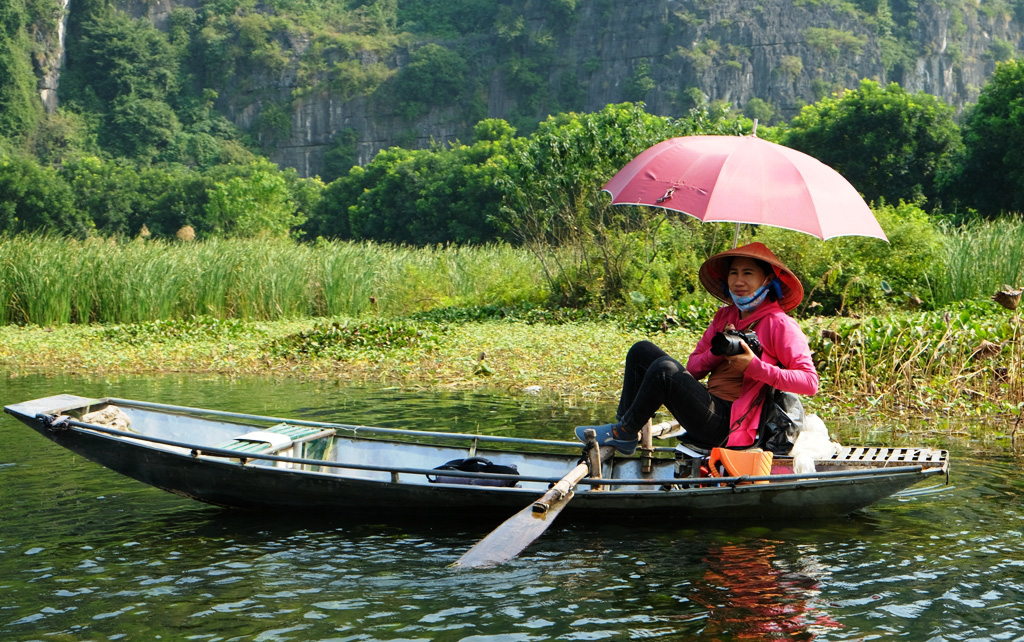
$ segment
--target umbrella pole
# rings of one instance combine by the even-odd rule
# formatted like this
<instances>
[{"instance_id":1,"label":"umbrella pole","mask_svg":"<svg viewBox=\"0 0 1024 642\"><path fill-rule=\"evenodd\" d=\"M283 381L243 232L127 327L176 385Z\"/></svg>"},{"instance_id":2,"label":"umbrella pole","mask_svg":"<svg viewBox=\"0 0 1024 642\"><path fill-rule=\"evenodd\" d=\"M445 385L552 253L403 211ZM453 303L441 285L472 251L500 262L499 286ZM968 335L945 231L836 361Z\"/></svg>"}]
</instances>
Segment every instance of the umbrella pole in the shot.
<instances>
[{"instance_id":1,"label":"umbrella pole","mask_svg":"<svg viewBox=\"0 0 1024 642\"><path fill-rule=\"evenodd\" d=\"M738 247L738 243L740 230L740 224L738 221L735 226L733 247L734 249ZM756 132L758 123L758 119L754 118L753 121L753 125L751 135L752 137L756 137Z\"/></svg>"}]
</instances>

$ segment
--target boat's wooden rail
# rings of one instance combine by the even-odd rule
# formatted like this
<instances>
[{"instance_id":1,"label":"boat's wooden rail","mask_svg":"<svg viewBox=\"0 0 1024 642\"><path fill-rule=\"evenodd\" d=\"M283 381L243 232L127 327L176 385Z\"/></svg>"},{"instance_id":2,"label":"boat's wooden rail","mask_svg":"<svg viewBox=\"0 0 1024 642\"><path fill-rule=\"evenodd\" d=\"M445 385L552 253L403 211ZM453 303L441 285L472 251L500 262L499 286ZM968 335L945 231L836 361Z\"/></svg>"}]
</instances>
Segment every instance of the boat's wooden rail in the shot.
<instances>
[{"instance_id":1,"label":"boat's wooden rail","mask_svg":"<svg viewBox=\"0 0 1024 642\"><path fill-rule=\"evenodd\" d=\"M852 481L856 479L889 475L908 475L923 477L944 473L948 476L948 467L923 464L919 461L910 465L881 466L877 465L837 465L834 470L820 470L812 473L798 474L790 473L765 476L739 476L713 478L699 477L666 478L651 476L632 478L626 476L601 479L589 477L579 480L579 484L593 486L612 485L617 490L633 493L640 487L649 487L664 490L706 486L710 483L718 487L731 487L748 486L753 489L765 489L775 484L756 485L758 481L777 482L818 482L823 479ZM11 413L27 423L38 422L45 431L56 433L81 433L87 435L99 433L133 443L144 444L148 447L182 454L195 458L220 458L239 459L240 452L218 448L208 448L189 443L135 433L81 422L66 415L49 415L37 413L27 416L16 411ZM399 474L418 478L437 473L437 468L403 467L380 463L360 463L300 458L260 453L242 455L247 459L258 459L277 464L289 465L292 469L315 472L340 469L389 473L394 484ZM519 482L540 482L551 485L561 480L549 475L524 475L476 473L453 470L445 473L453 476L511 480ZM480 488L478 492L517 492L511 488ZM942 457L946 451L938 451ZM824 464L829 460L818 460Z\"/></svg>"}]
</instances>

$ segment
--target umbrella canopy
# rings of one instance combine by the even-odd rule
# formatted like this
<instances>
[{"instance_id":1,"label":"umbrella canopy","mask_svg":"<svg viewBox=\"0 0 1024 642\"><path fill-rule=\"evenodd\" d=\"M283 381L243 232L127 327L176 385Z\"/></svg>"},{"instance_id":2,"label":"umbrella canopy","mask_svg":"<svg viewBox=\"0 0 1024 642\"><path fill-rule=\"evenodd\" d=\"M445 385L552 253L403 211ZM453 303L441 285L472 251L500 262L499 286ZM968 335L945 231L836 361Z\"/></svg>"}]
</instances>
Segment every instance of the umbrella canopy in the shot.
<instances>
[{"instance_id":1,"label":"umbrella canopy","mask_svg":"<svg viewBox=\"0 0 1024 642\"><path fill-rule=\"evenodd\" d=\"M612 195L613 204L645 205L669 209L693 216L705 222L715 221L767 225L799 231L824 239L849 235L869 236L887 240L873 213L853 186L836 171L810 156L796 150L751 136L686 136L667 140L648 148L617 173L603 188Z\"/></svg>"}]
</instances>

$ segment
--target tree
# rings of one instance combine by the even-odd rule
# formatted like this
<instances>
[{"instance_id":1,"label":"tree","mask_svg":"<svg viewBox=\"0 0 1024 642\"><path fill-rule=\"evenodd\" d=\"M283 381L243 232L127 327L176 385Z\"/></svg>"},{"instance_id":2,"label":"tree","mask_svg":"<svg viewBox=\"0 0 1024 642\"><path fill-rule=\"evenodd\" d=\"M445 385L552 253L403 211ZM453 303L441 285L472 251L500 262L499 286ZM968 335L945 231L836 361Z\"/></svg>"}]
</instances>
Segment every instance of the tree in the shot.
<instances>
[{"instance_id":1,"label":"tree","mask_svg":"<svg viewBox=\"0 0 1024 642\"><path fill-rule=\"evenodd\" d=\"M80 114L60 107L40 122L40 126L33 137L33 151L38 161L49 166L59 166L68 159L79 154L96 154L99 150L95 137L86 118Z\"/></svg>"},{"instance_id":2,"label":"tree","mask_svg":"<svg viewBox=\"0 0 1024 642\"><path fill-rule=\"evenodd\" d=\"M994 73L981 91L977 104L965 114L963 130L964 151L956 160L954 170L945 184L946 192L964 206L977 209L983 215L993 217L1002 212L1024 212L1024 61L1013 60L998 64Z\"/></svg>"},{"instance_id":3,"label":"tree","mask_svg":"<svg viewBox=\"0 0 1024 642\"><path fill-rule=\"evenodd\" d=\"M688 118L677 120L648 114L641 102L605 106L600 112L586 114L568 113L550 117L540 125L535 133L510 150L508 165L499 182L503 198L503 206L496 222L512 237L534 227L550 242L557 244L565 235L581 228L577 217L589 217L603 208L607 201L599 195L601 186L634 157L648 147L671 137L695 134L740 134L738 121L725 119L722 113L711 114L706 108L694 109Z\"/></svg>"},{"instance_id":4,"label":"tree","mask_svg":"<svg viewBox=\"0 0 1024 642\"><path fill-rule=\"evenodd\" d=\"M133 96L122 96L115 101L112 109L108 116L103 140L116 154L136 159L143 162L150 162L172 145L180 131L180 124L172 108L163 101L147 99L140 99Z\"/></svg>"},{"instance_id":5,"label":"tree","mask_svg":"<svg viewBox=\"0 0 1024 642\"><path fill-rule=\"evenodd\" d=\"M0 232L14 233L39 230L45 230L85 237L92 230L93 224L84 214L75 208L71 190L67 184L55 170L42 166L27 158L0 156Z\"/></svg>"},{"instance_id":6,"label":"tree","mask_svg":"<svg viewBox=\"0 0 1024 642\"><path fill-rule=\"evenodd\" d=\"M651 76L651 66L649 61L642 59L637 63L629 80L627 83L625 92L628 99L632 101L641 101L645 99L650 91L656 88L657 84Z\"/></svg>"},{"instance_id":7,"label":"tree","mask_svg":"<svg viewBox=\"0 0 1024 642\"><path fill-rule=\"evenodd\" d=\"M347 223L339 218L347 216L348 233L354 238L421 245L446 242L477 243L493 240L498 232L488 218L500 205L500 194L495 186L500 166L495 158L500 156L508 140L480 141L470 146L456 144L448 148L438 147L427 150L409 150L394 148L382 151L364 168L355 167L348 175L333 182L324 197L332 209L320 211L322 229L343 232Z\"/></svg>"},{"instance_id":8,"label":"tree","mask_svg":"<svg viewBox=\"0 0 1024 642\"><path fill-rule=\"evenodd\" d=\"M659 259L661 228L668 216L664 210L634 207L612 208L600 187L642 150L670 137L694 134L739 134L742 124L723 112L709 112L706 107L692 110L688 118L676 120L648 114L641 104L626 103L607 106L599 112L586 114L567 113L547 118L528 139L517 139L506 153L497 183L502 195L502 205L494 220L507 238L530 248L543 266L551 288L559 302L574 305L622 303L631 299ZM548 250L553 244L561 249L554 255Z\"/></svg>"},{"instance_id":9,"label":"tree","mask_svg":"<svg viewBox=\"0 0 1024 642\"><path fill-rule=\"evenodd\" d=\"M111 8L97 10L83 25L81 43L69 52L67 69L62 79L62 93L75 98L67 102L76 109L92 111L102 115L101 142L115 154L151 162L164 150L171 146L181 129L179 121L169 102L180 95L179 53L169 42L166 36L146 20L134 20Z\"/></svg>"},{"instance_id":10,"label":"tree","mask_svg":"<svg viewBox=\"0 0 1024 642\"><path fill-rule=\"evenodd\" d=\"M266 160L251 164L249 176L235 176L223 181L215 182L209 191L206 212L209 219L219 224L219 228L225 235L242 238L265 237L287 237L294 227L302 224L305 218L297 214L297 207L291 196L286 179L274 165Z\"/></svg>"},{"instance_id":11,"label":"tree","mask_svg":"<svg viewBox=\"0 0 1024 642\"><path fill-rule=\"evenodd\" d=\"M349 174L331 182L326 187L315 211L302 227L305 236L314 239L318 237L342 239L353 239L350 221L350 210L354 208L362 189L361 175L365 170L359 166L355 166L350 169Z\"/></svg>"},{"instance_id":12,"label":"tree","mask_svg":"<svg viewBox=\"0 0 1024 642\"><path fill-rule=\"evenodd\" d=\"M213 179L185 167L172 165L164 168L146 168L140 171L140 190L147 206L140 214L140 226L144 223L154 236L172 238L178 230L187 225L191 226L203 235L215 233L214 227L207 222L206 211L209 192ZM133 226L132 233L137 230Z\"/></svg>"},{"instance_id":13,"label":"tree","mask_svg":"<svg viewBox=\"0 0 1024 642\"><path fill-rule=\"evenodd\" d=\"M141 223L135 224L136 213L145 209L141 201L139 173L133 167L123 162L105 162L94 156L85 156L67 161L63 167L62 173L74 193L76 209L89 216L101 233L107 234L130 235L137 233Z\"/></svg>"},{"instance_id":14,"label":"tree","mask_svg":"<svg viewBox=\"0 0 1024 642\"><path fill-rule=\"evenodd\" d=\"M474 134L473 138L475 142L489 141L494 142L513 139L517 130L506 121L501 119L490 118L479 121L474 127Z\"/></svg>"},{"instance_id":15,"label":"tree","mask_svg":"<svg viewBox=\"0 0 1024 642\"><path fill-rule=\"evenodd\" d=\"M329 183L337 178L346 174L357 164L358 157L357 152L358 134L354 129L348 128L337 133L332 140L325 151L321 175L323 179Z\"/></svg>"},{"instance_id":16,"label":"tree","mask_svg":"<svg viewBox=\"0 0 1024 642\"><path fill-rule=\"evenodd\" d=\"M304 232L311 237L355 238L421 245L439 243L480 243L494 240L499 233L491 220L501 202L501 195L496 185L505 163L504 156L514 144L515 130L505 120L485 118L474 127L474 141L472 145L455 144L423 150L392 148L382 151L365 167L352 167L349 172L328 185L316 210L304 227Z\"/></svg>"},{"instance_id":17,"label":"tree","mask_svg":"<svg viewBox=\"0 0 1024 642\"><path fill-rule=\"evenodd\" d=\"M871 80L862 80L858 88L804 107L782 138L782 143L811 155L840 172L871 202L883 198L889 202L926 200L935 205L938 195L938 177L949 170L951 156L960 146L959 132L953 119L953 109L935 97L921 92L910 94L894 82L884 87Z\"/></svg>"},{"instance_id":18,"label":"tree","mask_svg":"<svg viewBox=\"0 0 1024 642\"><path fill-rule=\"evenodd\" d=\"M766 125L770 123L775 114L775 109L770 103L762 99L756 97L751 99L744 105L743 112L745 116L753 120L757 120L762 124Z\"/></svg>"},{"instance_id":19,"label":"tree","mask_svg":"<svg viewBox=\"0 0 1024 642\"><path fill-rule=\"evenodd\" d=\"M178 91L179 73L177 55L165 36L146 20L134 20L112 8L96 12L84 25L81 46L75 50L76 57L69 57L66 82L74 84L69 89L89 89L99 101L110 103L119 97L134 96L141 99L162 100ZM70 96L78 95L78 91L69 91Z\"/></svg>"}]
</instances>

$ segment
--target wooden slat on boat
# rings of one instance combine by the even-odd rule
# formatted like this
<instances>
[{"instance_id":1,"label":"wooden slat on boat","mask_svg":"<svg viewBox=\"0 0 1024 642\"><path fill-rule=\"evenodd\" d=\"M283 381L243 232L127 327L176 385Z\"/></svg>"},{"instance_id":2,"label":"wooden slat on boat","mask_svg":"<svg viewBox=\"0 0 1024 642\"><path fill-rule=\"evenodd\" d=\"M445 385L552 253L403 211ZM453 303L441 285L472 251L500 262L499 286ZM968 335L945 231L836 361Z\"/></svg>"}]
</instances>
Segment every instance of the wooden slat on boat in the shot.
<instances>
[{"instance_id":1,"label":"wooden slat on boat","mask_svg":"<svg viewBox=\"0 0 1024 642\"><path fill-rule=\"evenodd\" d=\"M832 463L856 462L861 463L879 463L883 466L896 465L905 465L919 463L943 466L948 460L948 451L932 448L913 448L901 447L893 448L871 447L848 447L843 449L826 461Z\"/></svg>"}]
</instances>

